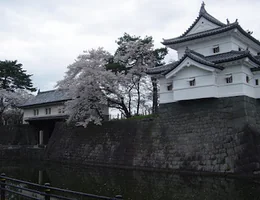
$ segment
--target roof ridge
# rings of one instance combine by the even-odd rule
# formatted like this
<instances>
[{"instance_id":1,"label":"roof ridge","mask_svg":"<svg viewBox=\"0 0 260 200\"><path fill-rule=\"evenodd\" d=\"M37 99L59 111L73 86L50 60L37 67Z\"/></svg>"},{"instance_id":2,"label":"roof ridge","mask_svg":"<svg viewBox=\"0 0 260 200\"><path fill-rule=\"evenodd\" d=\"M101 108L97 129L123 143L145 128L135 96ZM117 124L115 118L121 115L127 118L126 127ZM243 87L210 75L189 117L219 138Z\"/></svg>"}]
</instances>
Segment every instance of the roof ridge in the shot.
<instances>
[{"instance_id":1,"label":"roof ridge","mask_svg":"<svg viewBox=\"0 0 260 200\"><path fill-rule=\"evenodd\" d=\"M39 94L51 92L57 91L57 89L52 89L54 90L41 91L40 90Z\"/></svg>"},{"instance_id":2,"label":"roof ridge","mask_svg":"<svg viewBox=\"0 0 260 200\"><path fill-rule=\"evenodd\" d=\"M58 88L58 89L49 90L43 91L41 91L37 94L47 93L59 91L65 91L69 89L62 89Z\"/></svg>"},{"instance_id":3,"label":"roof ridge","mask_svg":"<svg viewBox=\"0 0 260 200\"><path fill-rule=\"evenodd\" d=\"M205 7L205 2L203 0L201 5L199 14L202 14L206 12Z\"/></svg>"}]
</instances>

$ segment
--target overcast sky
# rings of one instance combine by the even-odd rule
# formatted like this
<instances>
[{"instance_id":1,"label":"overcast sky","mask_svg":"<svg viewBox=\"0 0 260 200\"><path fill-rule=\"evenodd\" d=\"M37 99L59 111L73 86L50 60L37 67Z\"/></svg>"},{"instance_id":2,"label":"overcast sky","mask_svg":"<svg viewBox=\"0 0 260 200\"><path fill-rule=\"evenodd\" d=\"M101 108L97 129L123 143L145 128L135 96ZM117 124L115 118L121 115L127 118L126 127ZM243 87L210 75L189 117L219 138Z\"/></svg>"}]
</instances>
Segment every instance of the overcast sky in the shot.
<instances>
[{"instance_id":1,"label":"overcast sky","mask_svg":"<svg viewBox=\"0 0 260 200\"><path fill-rule=\"evenodd\" d=\"M75 58L85 50L102 46L112 54L116 48L115 40L121 36L125 32L139 36L153 36L155 43L155 47L162 47L161 42L163 37L166 39L176 37L183 33L192 23L198 15L199 10L202 1L198 0L86 0L0 0L0 60L18 60L29 73L33 74L33 84L42 91L52 89L56 82L63 78L67 66L73 62ZM226 24L226 17L232 22L237 18L241 26L246 30L253 31L253 36L260 40L260 17L259 12L260 4L260 0L205 0L207 12ZM174 51L171 51L166 60L178 59Z\"/></svg>"}]
</instances>

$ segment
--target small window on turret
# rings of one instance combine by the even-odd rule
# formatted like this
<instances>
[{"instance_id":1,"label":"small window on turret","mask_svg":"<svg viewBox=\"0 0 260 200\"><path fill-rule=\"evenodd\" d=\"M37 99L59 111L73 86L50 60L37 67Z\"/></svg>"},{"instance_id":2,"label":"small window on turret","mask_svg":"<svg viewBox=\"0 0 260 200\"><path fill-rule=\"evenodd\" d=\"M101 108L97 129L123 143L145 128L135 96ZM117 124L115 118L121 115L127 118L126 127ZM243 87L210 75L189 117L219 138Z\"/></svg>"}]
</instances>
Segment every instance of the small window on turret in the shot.
<instances>
[{"instance_id":1,"label":"small window on turret","mask_svg":"<svg viewBox=\"0 0 260 200\"><path fill-rule=\"evenodd\" d=\"M173 85L174 84L170 83L168 84L167 85L167 90L170 91L173 89Z\"/></svg>"},{"instance_id":2,"label":"small window on turret","mask_svg":"<svg viewBox=\"0 0 260 200\"><path fill-rule=\"evenodd\" d=\"M213 47L213 53L219 53L220 51L219 45L217 45Z\"/></svg>"},{"instance_id":3,"label":"small window on turret","mask_svg":"<svg viewBox=\"0 0 260 200\"><path fill-rule=\"evenodd\" d=\"M246 82L249 83L249 76L247 74L246 78Z\"/></svg>"},{"instance_id":4,"label":"small window on turret","mask_svg":"<svg viewBox=\"0 0 260 200\"><path fill-rule=\"evenodd\" d=\"M40 115L39 114L39 110L38 109L34 109L33 112L34 112L34 116Z\"/></svg>"},{"instance_id":5,"label":"small window on turret","mask_svg":"<svg viewBox=\"0 0 260 200\"><path fill-rule=\"evenodd\" d=\"M259 80L257 79L255 79L255 85L259 85Z\"/></svg>"},{"instance_id":6,"label":"small window on turret","mask_svg":"<svg viewBox=\"0 0 260 200\"><path fill-rule=\"evenodd\" d=\"M226 78L225 76L226 80L226 83L232 83L233 81L233 79L232 74L226 74Z\"/></svg>"},{"instance_id":7,"label":"small window on turret","mask_svg":"<svg viewBox=\"0 0 260 200\"><path fill-rule=\"evenodd\" d=\"M188 81L190 86L195 86L196 82L195 83L195 78L189 78Z\"/></svg>"}]
</instances>

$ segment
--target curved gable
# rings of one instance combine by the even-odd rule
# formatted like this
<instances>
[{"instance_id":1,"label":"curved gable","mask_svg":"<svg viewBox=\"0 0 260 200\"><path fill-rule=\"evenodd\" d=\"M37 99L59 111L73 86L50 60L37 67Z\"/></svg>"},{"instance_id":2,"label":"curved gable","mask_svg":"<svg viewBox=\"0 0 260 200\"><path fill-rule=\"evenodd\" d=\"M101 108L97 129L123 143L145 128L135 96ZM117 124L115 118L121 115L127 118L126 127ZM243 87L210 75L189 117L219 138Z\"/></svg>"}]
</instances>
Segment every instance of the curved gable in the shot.
<instances>
[{"instance_id":1,"label":"curved gable","mask_svg":"<svg viewBox=\"0 0 260 200\"><path fill-rule=\"evenodd\" d=\"M188 35L197 33L213 29L221 27L220 26L215 24L203 17L201 17L198 21L188 33L185 34Z\"/></svg>"},{"instance_id":2,"label":"curved gable","mask_svg":"<svg viewBox=\"0 0 260 200\"><path fill-rule=\"evenodd\" d=\"M173 69L166 74L165 75L166 79L173 77L171 76L176 76L177 72L178 73L185 68L191 67L194 68L194 67L204 71L208 71L212 72L216 70L215 68L211 67L196 61L188 57L187 57L181 62Z\"/></svg>"}]
</instances>

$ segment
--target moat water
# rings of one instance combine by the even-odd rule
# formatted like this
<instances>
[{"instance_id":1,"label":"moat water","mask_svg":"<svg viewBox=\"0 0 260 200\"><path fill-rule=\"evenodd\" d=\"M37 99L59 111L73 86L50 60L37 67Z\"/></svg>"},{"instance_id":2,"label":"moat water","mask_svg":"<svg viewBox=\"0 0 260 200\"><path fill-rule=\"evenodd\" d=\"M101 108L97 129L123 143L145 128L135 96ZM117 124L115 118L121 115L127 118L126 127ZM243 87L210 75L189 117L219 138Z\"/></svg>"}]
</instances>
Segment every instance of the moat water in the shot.
<instances>
[{"instance_id":1,"label":"moat water","mask_svg":"<svg viewBox=\"0 0 260 200\"><path fill-rule=\"evenodd\" d=\"M171 173L164 173L141 171L112 169L108 168L69 166L54 164L47 164L7 163L0 160L0 173L4 173L8 176L37 183L40 181L40 183L50 182L52 186L89 193L113 197L118 194L123 195L124 200L221 200L260 200L260 180L236 179L208 176L204 177L200 176L182 175ZM41 178L39 180L39 174L41 174Z\"/></svg>"}]
</instances>

